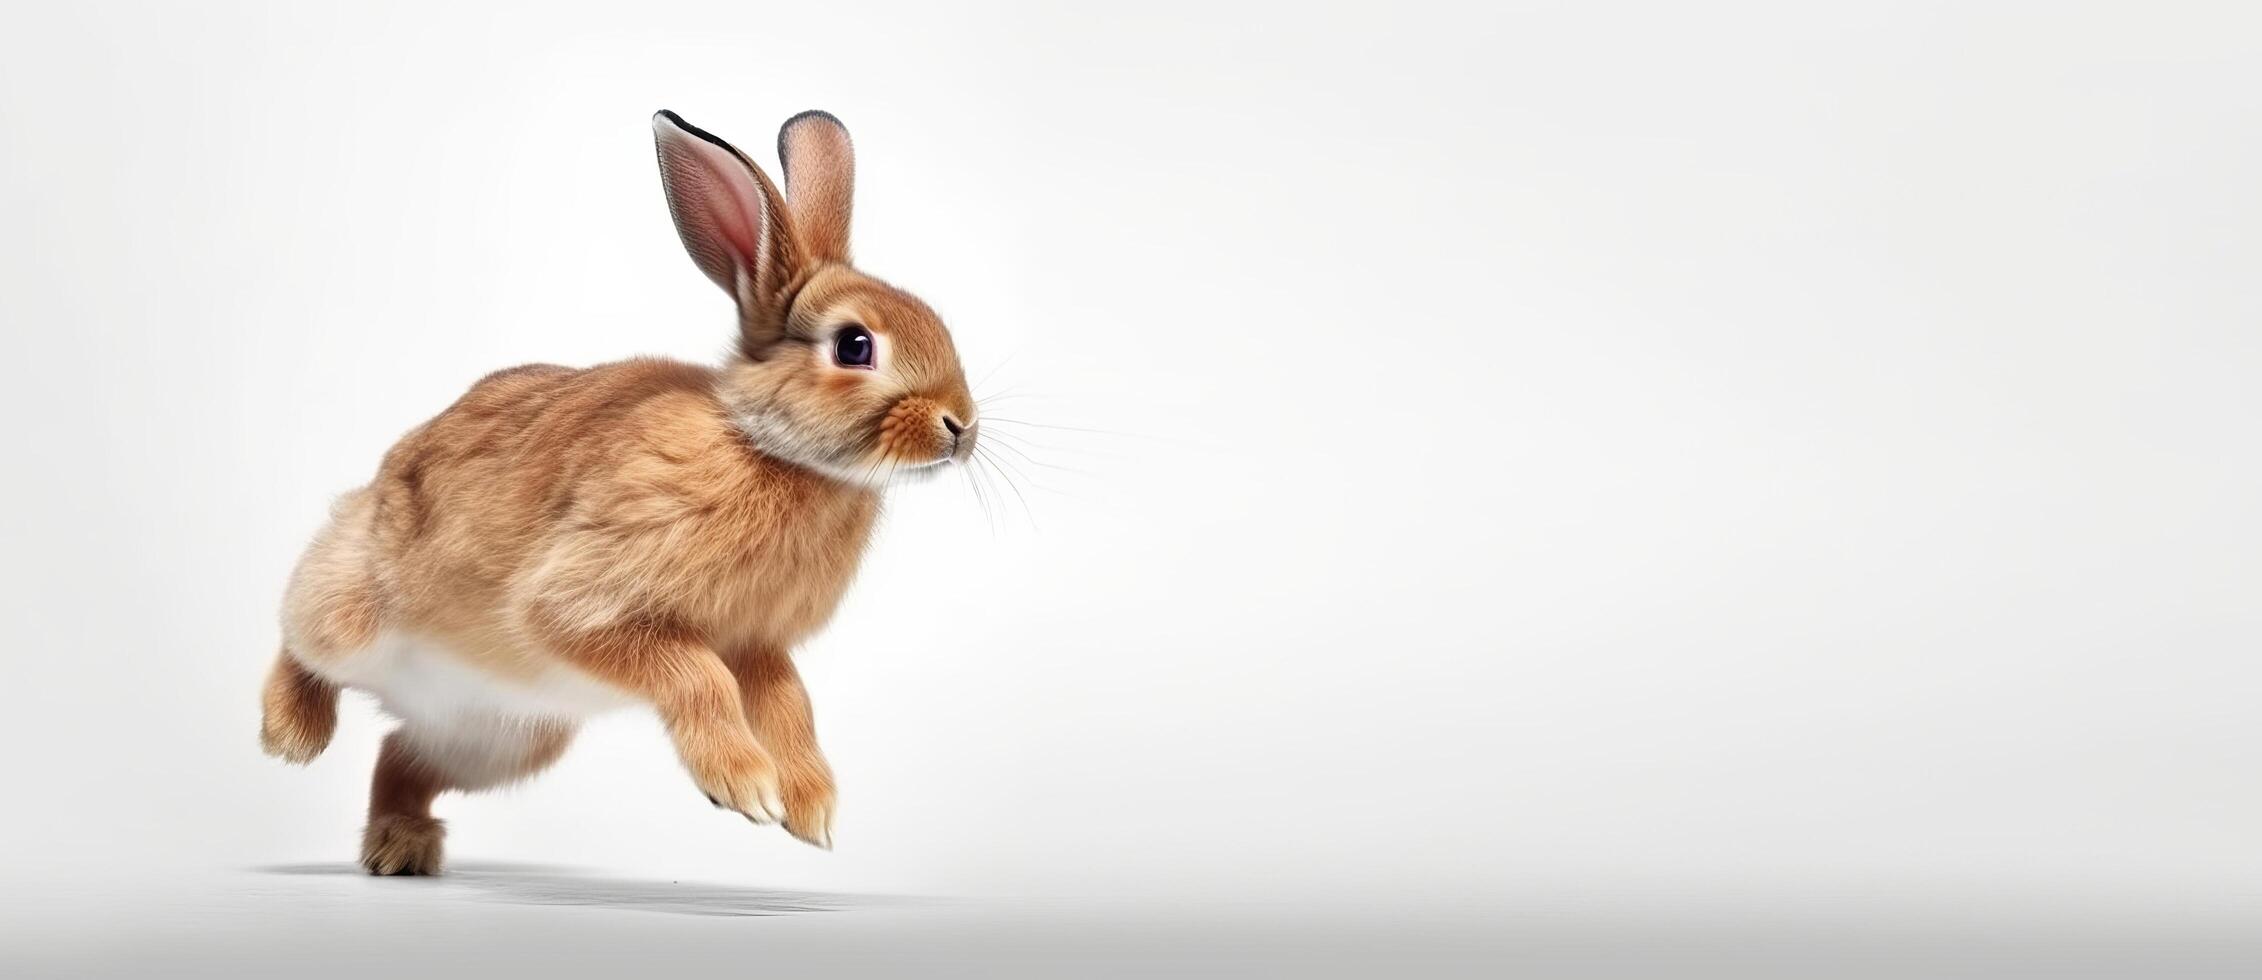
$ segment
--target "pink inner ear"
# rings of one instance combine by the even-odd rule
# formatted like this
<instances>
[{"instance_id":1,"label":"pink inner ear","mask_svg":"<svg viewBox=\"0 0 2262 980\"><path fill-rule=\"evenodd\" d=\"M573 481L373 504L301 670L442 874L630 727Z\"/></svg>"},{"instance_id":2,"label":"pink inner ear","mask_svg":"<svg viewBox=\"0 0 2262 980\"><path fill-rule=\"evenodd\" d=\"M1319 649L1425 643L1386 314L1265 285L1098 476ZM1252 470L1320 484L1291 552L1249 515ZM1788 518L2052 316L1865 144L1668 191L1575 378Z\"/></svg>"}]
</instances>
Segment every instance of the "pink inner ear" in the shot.
<instances>
[{"instance_id":1,"label":"pink inner ear","mask_svg":"<svg viewBox=\"0 0 2262 980\"><path fill-rule=\"evenodd\" d=\"M752 277L758 269L766 204L745 164L733 152L688 132L664 117L656 121L664 183L672 212L685 245L702 271L726 290L736 294L739 273Z\"/></svg>"}]
</instances>

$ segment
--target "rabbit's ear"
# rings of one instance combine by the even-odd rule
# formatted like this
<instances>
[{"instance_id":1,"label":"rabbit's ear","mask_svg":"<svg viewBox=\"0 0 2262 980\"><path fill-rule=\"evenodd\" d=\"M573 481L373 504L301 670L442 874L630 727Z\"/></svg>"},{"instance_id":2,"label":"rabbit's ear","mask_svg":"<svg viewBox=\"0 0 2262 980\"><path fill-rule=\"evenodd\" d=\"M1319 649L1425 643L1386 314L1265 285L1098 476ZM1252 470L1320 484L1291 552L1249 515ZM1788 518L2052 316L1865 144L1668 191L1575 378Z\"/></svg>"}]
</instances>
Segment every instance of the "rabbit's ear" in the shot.
<instances>
[{"instance_id":1,"label":"rabbit's ear","mask_svg":"<svg viewBox=\"0 0 2262 980\"><path fill-rule=\"evenodd\" d=\"M849 134L839 119L821 110L808 110L788 119L779 130L778 147L786 193L797 231L811 260L848 262L855 160Z\"/></svg>"},{"instance_id":2,"label":"rabbit's ear","mask_svg":"<svg viewBox=\"0 0 2262 980\"><path fill-rule=\"evenodd\" d=\"M755 358L783 333L789 289L801 263L780 193L751 161L731 145L664 110L654 115L653 124L663 185L672 217L684 246L702 272L733 296L739 305L743 352Z\"/></svg>"}]
</instances>

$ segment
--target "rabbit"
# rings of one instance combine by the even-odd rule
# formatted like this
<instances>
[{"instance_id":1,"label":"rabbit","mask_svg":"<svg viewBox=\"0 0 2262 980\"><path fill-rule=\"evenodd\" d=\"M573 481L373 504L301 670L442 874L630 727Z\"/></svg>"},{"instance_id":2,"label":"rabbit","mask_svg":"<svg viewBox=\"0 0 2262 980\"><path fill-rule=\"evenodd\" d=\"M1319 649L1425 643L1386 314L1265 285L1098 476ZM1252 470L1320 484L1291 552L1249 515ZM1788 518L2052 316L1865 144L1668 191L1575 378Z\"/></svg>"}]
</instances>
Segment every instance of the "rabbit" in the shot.
<instances>
[{"instance_id":1,"label":"rabbit","mask_svg":"<svg viewBox=\"0 0 2262 980\"><path fill-rule=\"evenodd\" d=\"M654 707L691 779L712 803L830 850L836 791L791 654L832 616L864 553L887 486L969 461L981 426L950 333L928 305L849 264L854 158L846 127L822 110L792 116L778 134L784 193L740 150L664 110L652 118L662 183L675 227L694 264L736 302L738 334L719 368L643 357L579 370L540 363L496 371L389 449L372 484L343 495L293 571L282 608L282 648L263 686L262 746L267 753L303 765L332 740L341 689L365 690L401 723L384 738L374 773L360 863L373 875L439 874L445 827L430 811L438 793L482 790L533 777L562 756L582 719L625 705Z\"/></svg>"}]
</instances>

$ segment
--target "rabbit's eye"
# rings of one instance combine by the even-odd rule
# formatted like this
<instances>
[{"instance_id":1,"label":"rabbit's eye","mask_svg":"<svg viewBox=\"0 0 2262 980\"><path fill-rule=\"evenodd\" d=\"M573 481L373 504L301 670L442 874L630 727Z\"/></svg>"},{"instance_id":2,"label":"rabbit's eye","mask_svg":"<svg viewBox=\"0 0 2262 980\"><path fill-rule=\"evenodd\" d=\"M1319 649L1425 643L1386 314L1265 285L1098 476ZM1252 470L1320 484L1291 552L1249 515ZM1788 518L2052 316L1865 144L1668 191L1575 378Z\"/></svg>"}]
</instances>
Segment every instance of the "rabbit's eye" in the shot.
<instances>
[{"instance_id":1,"label":"rabbit's eye","mask_svg":"<svg viewBox=\"0 0 2262 980\"><path fill-rule=\"evenodd\" d=\"M851 324L838 329L833 340L836 363L842 366L871 368L875 365L876 345L869 332L860 325Z\"/></svg>"}]
</instances>

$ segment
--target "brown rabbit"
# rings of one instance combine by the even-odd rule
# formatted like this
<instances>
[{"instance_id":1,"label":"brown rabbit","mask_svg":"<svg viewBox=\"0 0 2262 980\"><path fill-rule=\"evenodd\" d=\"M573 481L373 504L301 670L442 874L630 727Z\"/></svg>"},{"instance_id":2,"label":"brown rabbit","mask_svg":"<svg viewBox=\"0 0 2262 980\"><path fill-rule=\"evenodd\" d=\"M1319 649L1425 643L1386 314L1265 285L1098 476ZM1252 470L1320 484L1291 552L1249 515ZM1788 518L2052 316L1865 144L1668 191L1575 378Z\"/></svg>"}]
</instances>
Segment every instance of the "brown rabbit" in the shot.
<instances>
[{"instance_id":1,"label":"brown rabbit","mask_svg":"<svg viewBox=\"0 0 2262 980\"><path fill-rule=\"evenodd\" d=\"M268 753L303 764L322 752L333 734L339 688L367 690L403 723L385 738L375 771L361 861L374 874L436 874L444 829L429 810L439 792L481 790L532 776L557 760L584 716L635 702L655 707L692 779L715 803L829 849L835 790L791 652L829 619L857 567L888 483L969 459L978 433L974 407L949 334L927 305L849 265L853 157L847 130L829 113L805 112L786 121L778 136L785 195L738 149L663 110L653 121L665 194L681 240L700 269L737 302L738 344L720 368L641 358L581 370L536 364L495 372L389 450L373 483L344 496L295 569L282 610L283 648L265 685L262 743Z\"/></svg>"}]
</instances>

